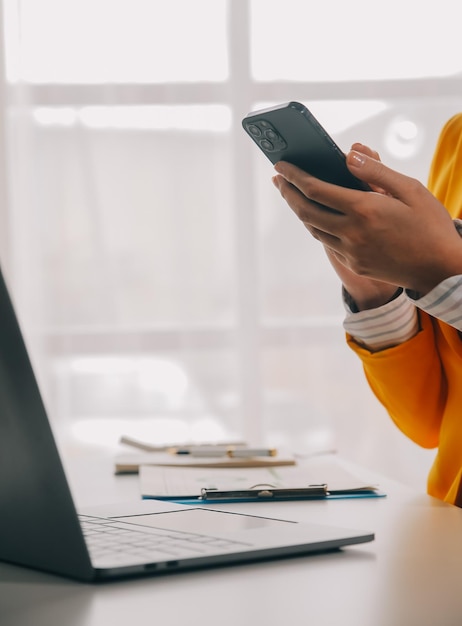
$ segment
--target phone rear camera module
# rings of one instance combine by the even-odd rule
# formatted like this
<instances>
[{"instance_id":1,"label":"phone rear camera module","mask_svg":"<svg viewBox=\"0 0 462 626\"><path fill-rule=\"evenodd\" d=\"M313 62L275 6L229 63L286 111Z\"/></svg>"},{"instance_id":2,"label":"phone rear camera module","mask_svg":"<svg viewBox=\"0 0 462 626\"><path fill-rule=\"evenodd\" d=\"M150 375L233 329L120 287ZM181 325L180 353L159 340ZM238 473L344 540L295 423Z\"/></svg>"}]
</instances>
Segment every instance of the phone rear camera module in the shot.
<instances>
[{"instance_id":1,"label":"phone rear camera module","mask_svg":"<svg viewBox=\"0 0 462 626\"><path fill-rule=\"evenodd\" d=\"M264 119L259 119L247 124L246 128L249 133L265 152L279 152L283 150L287 147L287 143L270 122Z\"/></svg>"}]
</instances>

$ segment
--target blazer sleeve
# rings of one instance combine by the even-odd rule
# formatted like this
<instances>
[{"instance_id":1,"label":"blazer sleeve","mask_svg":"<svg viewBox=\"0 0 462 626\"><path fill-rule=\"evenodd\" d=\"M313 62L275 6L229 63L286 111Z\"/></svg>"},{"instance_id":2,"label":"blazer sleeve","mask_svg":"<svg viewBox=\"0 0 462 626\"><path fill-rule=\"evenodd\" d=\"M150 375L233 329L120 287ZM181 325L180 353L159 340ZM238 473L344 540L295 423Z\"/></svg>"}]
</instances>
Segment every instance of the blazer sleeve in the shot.
<instances>
[{"instance_id":1,"label":"blazer sleeve","mask_svg":"<svg viewBox=\"0 0 462 626\"><path fill-rule=\"evenodd\" d=\"M432 448L438 446L440 425L444 412L447 388L442 364L435 343L433 321L425 312L419 312L421 329L413 338L397 346L376 352L371 352L358 344L347 334L348 345L361 359L366 377L373 392L386 409L397 426L403 433L420 446L427 448Z\"/></svg>"}]
</instances>

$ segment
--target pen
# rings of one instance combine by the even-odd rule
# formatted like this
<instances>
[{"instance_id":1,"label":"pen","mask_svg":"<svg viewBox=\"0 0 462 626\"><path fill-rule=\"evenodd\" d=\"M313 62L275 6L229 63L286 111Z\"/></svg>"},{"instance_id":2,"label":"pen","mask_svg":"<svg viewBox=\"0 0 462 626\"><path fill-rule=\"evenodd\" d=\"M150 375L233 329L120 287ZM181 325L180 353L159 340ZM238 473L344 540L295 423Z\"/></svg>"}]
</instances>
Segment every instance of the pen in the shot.
<instances>
[{"instance_id":1,"label":"pen","mask_svg":"<svg viewBox=\"0 0 462 626\"><path fill-rule=\"evenodd\" d=\"M167 452L170 446L160 445L162 446L157 446L146 443L125 435L120 437L120 443L136 448L140 450L151 452Z\"/></svg>"},{"instance_id":2,"label":"pen","mask_svg":"<svg viewBox=\"0 0 462 626\"><path fill-rule=\"evenodd\" d=\"M277 456L277 450L269 448L250 448L225 445L226 446L205 446L174 448L172 448L168 451L172 454L183 455L190 455L196 457L218 457L241 458L250 458L260 456Z\"/></svg>"},{"instance_id":3,"label":"pen","mask_svg":"<svg viewBox=\"0 0 462 626\"><path fill-rule=\"evenodd\" d=\"M228 451L230 449L229 443L224 445L201 445L173 447L169 448L168 453L176 455L190 455L196 457L221 457L226 456Z\"/></svg>"},{"instance_id":4,"label":"pen","mask_svg":"<svg viewBox=\"0 0 462 626\"><path fill-rule=\"evenodd\" d=\"M200 452L202 450L214 450L219 449L222 454L226 454L226 451L231 447L245 446L245 442L235 441L229 441L221 444L213 443L181 444L155 445L144 442L126 435L120 437L120 443L142 450L150 452L168 452L176 454L188 454L196 450Z\"/></svg>"},{"instance_id":5,"label":"pen","mask_svg":"<svg viewBox=\"0 0 462 626\"><path fill-rule=\"evenodd\" d=\"M231 448L227 450L227 455L232 458L244 458L258 456L277 456L277 450L273 448Z\"/></svg>"}]
</instances>

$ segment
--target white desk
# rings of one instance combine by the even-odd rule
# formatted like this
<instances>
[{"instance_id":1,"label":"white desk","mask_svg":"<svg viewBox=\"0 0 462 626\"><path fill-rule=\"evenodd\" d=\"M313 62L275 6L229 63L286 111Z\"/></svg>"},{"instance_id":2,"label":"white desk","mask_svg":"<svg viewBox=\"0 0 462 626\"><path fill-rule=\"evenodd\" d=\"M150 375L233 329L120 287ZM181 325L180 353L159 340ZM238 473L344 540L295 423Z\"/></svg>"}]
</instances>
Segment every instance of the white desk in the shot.
<instances>
[{"instance_id":1,"label":"white desk","mask_svg":"<svg viewBox=\"0 0 462 626\"><path fill-rule=\"evenodd\" d=\"M220 506L276 517L369 529L377 534L374 542L328 554L150 578L99 585L86 585L0 563L0 625L5 626L133 626L139 624L173 625L268 626L302 625L307 626L460 626L462 622L462 510L446 505L394 483L381 480L381 485L388 494L388 498L345 500L323 502L263 503ZM91 504L138 497L136 477L113 477L110 458L102 458L83 463L81 458L68 463L68 471L73 491L79 504Z\"/></svg>"}]
</instances>

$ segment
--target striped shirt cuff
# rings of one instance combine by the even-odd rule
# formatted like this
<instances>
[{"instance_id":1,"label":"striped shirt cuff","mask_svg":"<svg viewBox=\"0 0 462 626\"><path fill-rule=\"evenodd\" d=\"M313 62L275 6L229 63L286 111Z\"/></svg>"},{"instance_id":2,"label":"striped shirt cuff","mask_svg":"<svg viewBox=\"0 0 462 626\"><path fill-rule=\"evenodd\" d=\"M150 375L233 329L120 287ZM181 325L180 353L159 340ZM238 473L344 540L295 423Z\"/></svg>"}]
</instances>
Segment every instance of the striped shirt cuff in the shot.
<instances>
[{"instance_id":1,"label":"striped shirt cuff","mask_svg":"<svg viewBox=\"0 0 462 626\"><path fill-rule=\"evenodd\" d=\"M413 300L411 292L407 294L411 299L412 303L429 314L452 326L462 332L462 275L456 275L446 279L439 284L431 291L423 297Z\"/></svg>"},{"instance_id":2,"label":"striped shirt cuff","mask_svg":"<svg viewBox=\"0 0 462 626\"><path fill-rule=\"evenodd\" d=\"M400 344L416 335L419 330L419 324L418 315L414 303L410 301L406 294L402 293L396 298L380 307L353 313L347 309L347 315L343 324L345 331L353 337L355 341L372 351L379 351Z\"/></svg>"},{"instance_id":3,"label":"striped shirt cuff","mask_svg":"<svg viewBox=\"0 0 462 626\"><path fill-rule=\"evenodd\" d=\"M416 307L462 332L462 275L455 275L444 280L431 291L420 299L415 292L407 290L399 296L381 307L353 313L344 292L344 303L347 313L343 328L360 344L372 351L379 351L399 344L413 337L419 330L419 321ZM462 238L462 219L454 219L453 223L458 233Z\"/></svg>"}]
</instances>

